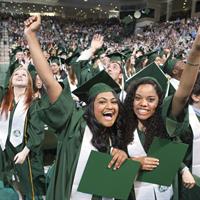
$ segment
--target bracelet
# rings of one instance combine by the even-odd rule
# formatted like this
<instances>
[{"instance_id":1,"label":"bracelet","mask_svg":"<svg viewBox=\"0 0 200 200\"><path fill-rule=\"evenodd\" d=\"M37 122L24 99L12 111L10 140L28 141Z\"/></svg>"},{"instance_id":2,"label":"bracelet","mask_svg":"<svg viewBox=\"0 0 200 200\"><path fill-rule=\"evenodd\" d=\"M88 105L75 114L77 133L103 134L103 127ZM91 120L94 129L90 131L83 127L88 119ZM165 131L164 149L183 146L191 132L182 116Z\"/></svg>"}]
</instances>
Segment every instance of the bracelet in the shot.
<instances>
[{"instance_id":1,"label":"bracelet","mask_svg":"<svg viewBox=\"0 0 200 200\"><path fill-rule=\"evenodd\" d=\"M200 64L194 64L190 62L186 61L188 62L185 63L191 66L196 67L200 65Z\"/></svg>"}]
</instances>

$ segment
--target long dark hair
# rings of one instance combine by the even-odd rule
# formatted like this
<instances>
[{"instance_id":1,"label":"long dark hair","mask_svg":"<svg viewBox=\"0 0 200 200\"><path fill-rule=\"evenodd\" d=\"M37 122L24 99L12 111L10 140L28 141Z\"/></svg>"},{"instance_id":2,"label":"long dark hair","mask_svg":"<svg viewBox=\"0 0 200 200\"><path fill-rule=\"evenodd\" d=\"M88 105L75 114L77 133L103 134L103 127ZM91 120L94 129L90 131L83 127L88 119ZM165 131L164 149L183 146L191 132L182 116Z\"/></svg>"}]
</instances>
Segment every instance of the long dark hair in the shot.
<instances>
[{"instance_id":1,"label":"long dark hair","mask_svg":"<svg viewBox=\"0 0 200 200\"><path fill-rule=\"evenodd\" d=\"M131 142L133 138L132 134L129 135L125 130L127 130L125 128L126 118L123 106L116 94L113 91L113 94L116 98L118 102L119 109L119 113L117 118L115 122L112 127L105 127L100 124L95 117L94 112L94 103L96 96L89 99L84 115L84 119L85 119L93 135L92 142L93 146L95 146L99 151L104 152L108 152L109 150L109 138L111 139L113 147L121 149L126 150L127 144Z\"/></svg>"},{"instance_id":2,"label":"long dark hair","mask_svg":"<svg viewBox=\"0 0 200 200\"><path fill-rule=\"evenodd\" d=\"M128 118L127 129L128 134L132 133L133 135L134 131L138 128L138 119L133 109L133 104L136 92L136 91L140 85L149 84L153 86L158 96L159 100L158 105L155 112L151 117L146 120L142 122L146 129L145 132L145 138L144 149L147 151L149 147L152 142L154 136L160 137L162 138L166 138L167 136L165 128L164 123L161 116L161 110L160 108L162 104L163 100L163 93L161 88L157 83L157 82L150 78L144 78L131 82L127 90L127 94L124 103L124 107Z\"/></svg>"},{"instance_id":3,"label":"long dark hair","mask_svg":"<svg viewBox=\"0 0 200 200\"><path fill-rule=\"evenodd\" d=\"M194 86L190 96L189 99L189 104L193 105L192 104L194 103L195 103L195 102L192 97L192 95L198 95L196 96L200 95L200 74L199 72Z\"/></svg>"}]
</instances>

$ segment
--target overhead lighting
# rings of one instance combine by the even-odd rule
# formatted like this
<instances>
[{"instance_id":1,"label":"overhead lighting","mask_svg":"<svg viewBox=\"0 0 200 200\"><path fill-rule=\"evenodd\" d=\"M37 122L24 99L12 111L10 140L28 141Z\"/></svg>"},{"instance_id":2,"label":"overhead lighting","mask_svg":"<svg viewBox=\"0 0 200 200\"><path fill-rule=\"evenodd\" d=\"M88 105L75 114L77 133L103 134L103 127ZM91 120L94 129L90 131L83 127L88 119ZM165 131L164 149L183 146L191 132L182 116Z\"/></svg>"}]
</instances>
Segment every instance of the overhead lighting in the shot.
<instances>
[{"instance_id":1,"label":"overhead lighting","mask_svg":"<svg viewBox=\"0 0 200 200\"><path fill-rule=\"evenodd\" d=\"M84 0L86 2L89 0Z\"/></svg>"}]
</instances>

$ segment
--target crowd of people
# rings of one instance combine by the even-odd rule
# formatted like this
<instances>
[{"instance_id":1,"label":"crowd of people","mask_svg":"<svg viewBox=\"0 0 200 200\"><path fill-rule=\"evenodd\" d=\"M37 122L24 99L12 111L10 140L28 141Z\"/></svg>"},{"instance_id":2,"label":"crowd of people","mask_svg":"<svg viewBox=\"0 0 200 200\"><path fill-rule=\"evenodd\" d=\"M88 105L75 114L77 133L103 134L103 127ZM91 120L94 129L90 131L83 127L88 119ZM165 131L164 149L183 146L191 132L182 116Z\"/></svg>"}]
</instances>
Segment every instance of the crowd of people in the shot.
<instances>
[{"instance_id":1,"label":"crowd of people","mask_svg":"<svg viewBox=\"0 0 200 200\"><path fill-rule=\"evenodd\" d=\"M184 143L188 144L188 149L173 181L170 186L164 186L135 180L131 191L127 200L185 200L200 199L198 180L200 173L200 159L198 159L200 102L200 79L199 75L200 59L200 39L199 18L186 19L156 24L135 30L135 34L127 36L124 32L123 24L119 20L98 21L66 22L62 19L33 16L23 16L19 18L11 15L3 19L8 21L9 41L12 47L10 51L10 65L5 79L5 83L0 89L0 146L0 184L0 194L7 194L7 198L14 199L34 200L69 199L78 200L115 199L96 195L79 192L77 189L89 156L92 150L109 154L113 157L108 164L108 168L119 169L128 158L140 163L140 171L153 171L161 164L158 158L148 156L148 151L155 137L166 139L171 142ZM46 155L43 150L46 128L53 131L57 138L56 145L56 154L48 173L44 173L44 161ZM164 85L160 81L159 76L165 75ZM154 69L159 72L153 75Z\"/></svg>"},{"instance_id":2,"label":"crowd of people","mask_svg":"<svg viewBox=\"0 0 200 200\"><path fill-rule=\"evenodd\" d=\"M95 33L99 33L104 35L105 43L104 45L112 51L121 50L125 47L133 48L135 46L143 48L144 52L161 47L173 48L174 53L177 55L182 54L187 55L188 51L191 47L192 42L195 37L199 22L198 18L185 19L153 24L143 28L136 28L136 34L131 34L127 36L124 31L124 23L116 19L103 20L93 20L73 21L55 17L44 17L45 20L41 27L41 30L39 34L40 43L43 48L51 48L55 49L60 46L69 49L74 42L83 50L89 46L92 38ZM8 22L8 27L7 27L9 34L10 44L14 46L21 46L26 49L27 44L23 34L23 20L28 17L25 15L7 15L2 19Z\"/></svg>"}]
</instances>

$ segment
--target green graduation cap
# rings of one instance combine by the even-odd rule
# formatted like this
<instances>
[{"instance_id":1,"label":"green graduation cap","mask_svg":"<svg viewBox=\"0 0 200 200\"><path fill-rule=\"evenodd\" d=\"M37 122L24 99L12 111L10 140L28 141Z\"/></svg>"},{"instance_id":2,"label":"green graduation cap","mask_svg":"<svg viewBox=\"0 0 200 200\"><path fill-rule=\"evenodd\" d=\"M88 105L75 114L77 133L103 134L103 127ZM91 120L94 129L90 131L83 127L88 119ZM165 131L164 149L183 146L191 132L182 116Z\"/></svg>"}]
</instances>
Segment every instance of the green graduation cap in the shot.
<instances>
[{"instance_id":1,"label":"green graduation cap","mask_svg":"<svg viewBox=\"0 0 200 200\"><path fill-rule=\"evenodd\" d=\"M119 52L114 52L106 55L110 58L111 63L112 62L119 62L124 63L126 59L126 56L123 54Z\"/></svg>"},{"instance_id":2,"label":"green graduation cap","mask_svg":"<svg viewBox=\"0 0 200 200\"><path fill-rule=\"evenodd\" d=\"M154 50L154 51L149 52L144 55L146 56L148 60L147 65L155 61L156 57L160 56L158 54L158 50Z\"/></svg>"},{"instance_id":3,"label":"green graduation cap","mask_svg":"<svg viewBox=\"0 0 200 200\"><path fill-rule=\"evenodd\" d=\"M119 64L120 64L121 70L123 75L123 79L126 80L127 78L125 72L124 67L126 60L126 56L123 54L119 52L114 52L112 53L111 53L107 55L110 59L111 64L112 63L116 63L115 62Z\"/></svg>"},{"instance_id":4,"label":"green graduation cap","mask_svg":"<svg viewBox=\"0 0 200 200\"><path fill-rule=\"evenodd\" d=\"M17 46L16 48L12 50L12 54L15 55L17 54L15 53L22 52L23 52L23 50L21 46Z\"/></svg>"},{"instance_id":5,"label":"green graduation cap","mask_svg":"<svg viewBox=\"0 0 200 200\"><path fill-rule=\"evenodd\" d=\"M126 48L120 52L124 55L125 55L127 61L129 58L130 58L133 52L131 49L127 48Z\"/></svg>"},{"instance_id":6,"label":"green graduation cap","mask_svg":"<svg viewBox=\"0 0 200 200\"><path fill-rule=\"evenodd\" d=\"M179 60L175 58L172 59L170 56L166 61L162 68L164 73L166 73L171 76L172 74L173 68L174 70L175 65Z\"/></svg>"},{"instance_id":7,"label":"green graduation cap","mask_svg":"<svg viewBox=\"0 0 200 200\"><path fill-rule=\"evenodd\" d=\"M163 72L159 67L160 66L157 66L155 62L154 62L150 64L146 66L146 67L139 71L126 81L125 85L126 89L130 83L134 80L137 80L142 78L147 77L151 78L156 79L156 80L160 85L164 93L165 92L166 92L168 88L168 80L164 73Z\"/></svg>"},{"instance_id":8,"label":"green graduation cap","mask_svg":"<svg viewBox=\"0 0 200 200\"><path fill-rule=\"evenodd\" d=\"M138 57L135 59L135 65L136 71L138 71L143 68L143 64L142 63L147 59L146 55L142 55Z\"/></svg>"},{"instance_id":9,"label":"green graduation cap","mask_svg":"<svg viewBox=\"0 0 200 200\"><path fill-rule=\"evenodd\" d=\"M10 60L12 64L15 60L15 55L19 52L23 52L23 50L21 46L17 46L16 48L11 50L10 59Z\"/></svg>"},{"instance_id":10,"label":"green graduation cap","mask_svg":"<svg viewBox=\"0 0 200 200\"><path fill-rule=\"evenodd\" d=\"M90 96L91 97L95 96L99 93L103 92L114 91L117 93L119 93L121 89L117 83L103 70L88 81L83 84L75 90L72 92L77 96L78 96L81 101L87 102Z\"/></svg>"}]
</instances>

